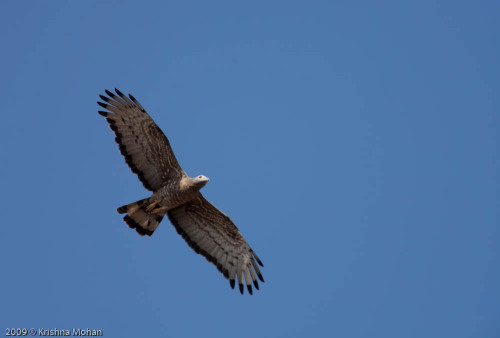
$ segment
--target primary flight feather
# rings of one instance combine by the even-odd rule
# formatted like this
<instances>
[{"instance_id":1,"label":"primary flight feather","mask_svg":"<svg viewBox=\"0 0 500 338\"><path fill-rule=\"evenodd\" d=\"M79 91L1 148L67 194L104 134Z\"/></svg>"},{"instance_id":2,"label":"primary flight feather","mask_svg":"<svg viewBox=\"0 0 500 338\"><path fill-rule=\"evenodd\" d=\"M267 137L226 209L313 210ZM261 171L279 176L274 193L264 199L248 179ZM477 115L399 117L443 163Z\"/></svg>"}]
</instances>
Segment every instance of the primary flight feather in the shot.
<instances>
[{"instance_id":1,"label":"primary flight feather","mask_svg":"<svg viewBox=\"0 0 500 338\"><path fill-rule=\"evenodd\" d=\"M117 209L118 213L125 214L124 221L141 235L151 236L166 214L178 232L195 252L201 254L219 270L230 282L233 289L237 278L241 294L246 283L248 291L252 295L252 284L259 290L257 279L264 280L259 269L263 264L245 240L231 219L205 199L199 190L210 180L205 176L189 177L179 165L167 138L138 101L132 95L126 96L115 88L116 94L105 89L107 96L99 95L103 102L96 102L108 111L97 111L100 115L104 116L115 134L120 151L132 171L137 174L145 188L153 192L152 196L123 206Z\"/></svg>"}]
</instances>

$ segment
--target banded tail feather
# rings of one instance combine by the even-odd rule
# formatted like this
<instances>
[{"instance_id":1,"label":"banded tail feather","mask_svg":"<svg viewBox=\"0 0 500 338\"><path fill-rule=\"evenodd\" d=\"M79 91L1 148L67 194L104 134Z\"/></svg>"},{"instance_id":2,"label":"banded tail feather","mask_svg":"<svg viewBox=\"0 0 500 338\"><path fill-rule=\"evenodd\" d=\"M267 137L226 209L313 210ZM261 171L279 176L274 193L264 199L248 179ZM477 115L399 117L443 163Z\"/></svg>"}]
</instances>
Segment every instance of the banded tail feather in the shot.
<instances>
[{"instance_id":1,"label":"banded tail feather","mask_svg":"<svg viewBox=\"0 0 500 338\"><path fill-rule=\"evenodd\" d=\"M139 235L144 236L144 235L151 236L162 220L166 212L155 201L151 201L149 197L120 207L116 211L121 214L126 214L123 219L131 229L135 229Z\"/></svg>"}]
</instances>

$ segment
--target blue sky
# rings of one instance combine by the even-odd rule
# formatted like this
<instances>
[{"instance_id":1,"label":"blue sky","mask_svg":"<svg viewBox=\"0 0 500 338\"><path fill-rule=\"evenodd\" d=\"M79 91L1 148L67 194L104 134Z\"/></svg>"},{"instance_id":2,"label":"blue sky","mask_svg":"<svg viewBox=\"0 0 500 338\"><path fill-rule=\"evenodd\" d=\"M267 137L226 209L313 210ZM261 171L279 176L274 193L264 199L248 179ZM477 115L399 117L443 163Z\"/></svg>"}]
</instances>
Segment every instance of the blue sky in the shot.
<instances>
[{"instance_id":1,"label":"blue sky","mask_svg":"<svg viewBox=\"0 0 500 338\"><path fill-rule=\"evenodd\" d=\"M3 1L0 7L2 121L0 128L2 182L0 248L3 276L0 282L0 323L2 327L102 329L106 337L421 337L497 337L500 330L499 184L500 68L498 1L368 1L266 2L194 1L190 2L74 1ZM115 87L136 97L168 136L181 165L190 176L205 174L212 179L202 192L212 203L230 215L265 265L262 271L266 281L253 296L239 294L205 259L193 252L165 219L151 238L142 238L129 229L115 210L118 206L149 196L126 165L103 118L97 114L98 95Z\"/></svg>"}]
</instances>

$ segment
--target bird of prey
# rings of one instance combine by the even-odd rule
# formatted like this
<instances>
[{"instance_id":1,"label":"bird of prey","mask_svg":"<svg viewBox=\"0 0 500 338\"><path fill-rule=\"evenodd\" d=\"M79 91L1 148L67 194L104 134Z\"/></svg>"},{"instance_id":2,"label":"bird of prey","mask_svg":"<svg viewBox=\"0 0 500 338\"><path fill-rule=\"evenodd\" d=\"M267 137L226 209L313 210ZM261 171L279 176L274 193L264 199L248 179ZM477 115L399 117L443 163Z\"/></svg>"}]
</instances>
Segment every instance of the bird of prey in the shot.
<instances>
[{"instance_id":1,"label":"bird of prey","mask_svg":"<svg viewBox=\"0 0 500 338\"><path fill-rule=\"evenodd\" d=\"M125 214L124 220L130 228L134 229L142 236L151 236L166 214L177 231L194 251L204 256L209 262L213 263L229 282L234 290L236 277L242 295L245 283L249 293L252 294L252 282L256 289L260 289L256 277L265 282L258 267L264 265L245 240L231 219L205 199L199 190L210 180L202 175L190 178L179 165L167 138L138 101L131 95L126 96L115 88L115 94L105 89L107 96L99 95L103 102L96 102L108 111L97 111L104 117L115 134L120 151L133 173L137 174L144 187L152 192L152 196L117 208L119 214Z\"/></svg>"}]
</instances>

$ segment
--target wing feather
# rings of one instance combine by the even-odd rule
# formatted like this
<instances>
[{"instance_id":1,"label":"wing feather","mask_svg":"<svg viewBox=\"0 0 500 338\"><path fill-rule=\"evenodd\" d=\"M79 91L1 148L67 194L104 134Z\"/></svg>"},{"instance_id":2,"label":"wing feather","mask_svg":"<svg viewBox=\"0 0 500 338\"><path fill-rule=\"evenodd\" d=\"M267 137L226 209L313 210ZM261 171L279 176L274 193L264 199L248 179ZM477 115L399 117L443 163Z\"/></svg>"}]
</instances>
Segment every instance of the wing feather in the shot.
<instances>
[{"instance_id":1,"label":"wing feather","mask_svg":"<svg viewBox=\"0 0 500 338\"><path fill-rule=\"evenodd\" d=\"M243 285L244 285L243 279L244 271L243 269L239 269L238 272L238 281L240 293L242 294L244 293L244 289Z\"/></svg>"},{"instance_id":2,"label":"wing feather","mask_svg":"<svg viewBox=\"0 0 500 338\"><path fill-rule=\"evenodd\" d=\"M264 281L264 280L259 268L257 264L253 258L251 259L252 265L259 278L263 283Z\"/></svg>"},{"instance_id":3,"label":"wing feather","mask_svg":"<svg viewBox=\"0 0 500 338\"><path fill-rule=\"evenodd\" d=\"M108 90L104 90L108 96L99 95L104 102L96 102L102 107L109 111L97 111L105 117L116 136L115 140L119 145L119 149L132 171L137 174L146 189L155 191L161 187L168 181L172 179L179 179L185 174L178 162L167 138L136 99L130 95L130 99L115 88L117 95Z\"/></svg>"},{"instance_id":4,"label":"wing feather","mask_svg":"<svg viewBox=\"0 0 500 338\"><path fill-rule=\"evenodd\" d=\"M214 264L217 268L230 282L230 286L234 289L236 277L238 279L239 289L242 294L245 284L250 294L252 294L252 282L258 291L257 275L263 283L263 279L255 261L260 262L231 219L211 204L199 193L195 199L167 212L169 218L177 231L196 252L202 255L210 262Z\"/></svg>"},{"instance_id":5,"label":"wing feather","mask_svg":"<svg viewBox=\"0 0 500 338\"><path fill-rule=\"evenodd\" d=\"M248 269L250 272L252 279L254 285L257 290L259 290L259 286L258 284L256 275L253 267L253 263L250 264L252 265L249 265Z\"/></svg>"},{"instance_id":6,"label":"wing feather","mask_svg":"<svg viewBox=\"0 0 500 338\"><path fill-rule=\"evenodd\" d=\"M245 267L245 277L246 281L247 289L250 294L252 294L252 288L251 277L249 272L248 263Z\"/></svg>"}]
</instances>

